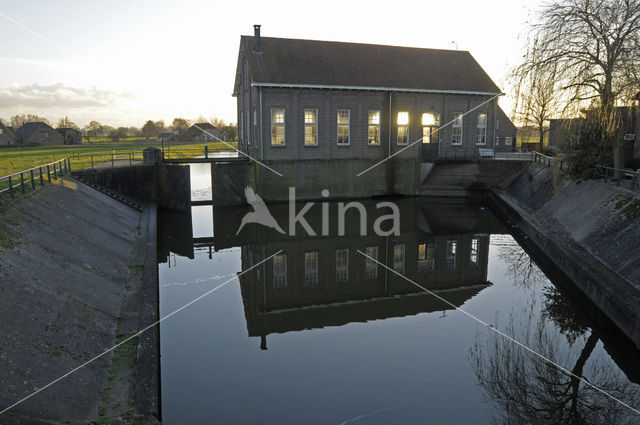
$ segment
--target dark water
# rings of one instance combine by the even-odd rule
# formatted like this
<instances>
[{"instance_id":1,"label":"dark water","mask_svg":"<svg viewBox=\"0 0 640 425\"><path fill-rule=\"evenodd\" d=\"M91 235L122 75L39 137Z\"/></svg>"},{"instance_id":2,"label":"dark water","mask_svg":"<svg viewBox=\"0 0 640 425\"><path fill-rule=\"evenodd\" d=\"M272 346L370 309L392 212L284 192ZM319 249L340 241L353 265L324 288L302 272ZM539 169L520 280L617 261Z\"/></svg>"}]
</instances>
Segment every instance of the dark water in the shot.
<instances>
[{"instance_id":1,"label":"dark water","mask_svg":"<svg viewBox=\"0 0 640 425\"><path fill-rule=\"evenodd\" d=\"M161 323L163 424L405 424L574 423L597 424L640 423L638 414L475 321L464 312L494 326L550 360L636 409L640 408L640 353L543 261L536 262L510 234L510 228L480 205L445 204L425 199L394 199L401 211L400 236L384 236L360 235L357 217L348 215L345 236L339 236L333 222L329 236L287 236L251 223L236 237L235 233L246 210L194 206L192 216L165 212L160 216L160 276L162 317L224 283L222 287ZM358 252L376 246L377 259L465 312L459 310L381 266L374 267ZM207 173L195 167L196 193L206 193ZM271 211L279 223L287 224L287 205L272 206ZM306 215L313 228L321 229L321 212L319 206ZM365 203L369 223L377 217L376 200ZM279 251L286 256L261 262Z\"/></svg>"}]
</instances>

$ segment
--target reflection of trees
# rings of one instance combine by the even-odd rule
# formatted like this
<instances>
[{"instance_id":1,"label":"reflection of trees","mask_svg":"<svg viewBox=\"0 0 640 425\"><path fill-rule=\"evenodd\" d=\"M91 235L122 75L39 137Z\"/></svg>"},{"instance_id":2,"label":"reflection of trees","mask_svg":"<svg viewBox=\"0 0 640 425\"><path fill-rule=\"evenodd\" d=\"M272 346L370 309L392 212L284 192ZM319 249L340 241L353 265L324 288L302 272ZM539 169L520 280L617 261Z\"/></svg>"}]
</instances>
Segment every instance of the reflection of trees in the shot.
<instances>
[{"instance_id":1,"label":"reflection of trees","mask_svg":"<svg viewBox=\"0 0 640 425\"><path fill-rule=\"evenodd\" d=\"M507 266L507 273L512 276L514 282L526 287L539 282L543 282L546 278L544 274L525 251L514 241L511 243L506 243L499 245L499 257Z\"/></svg>"},{"instance_id":2,"label":"reflection of trees","mask_svg":"<svg viewBox=\"0 0 640 425\"><path fill-rule=\"evenodd\" d=\"M568 365L571 374L536 356L496 333L492 332L483 340L478 339L469 353L480 387L501 409L501 424L618 424L637 423L639 418L635 413L596 389L582 382L578 377L582 377L607 393L632 405L640 395L638 387L631 383L618 371L593 359L587 367L587 360L591 357L599 338L593 331L587 338L581 338L583 345L576 359L572 358L570 350L560 345L558 336L553 337L543 317L535 323L532 315L528 315L528 321L519 332L513 320L506 330L507 334L511 335L528 347L559 365Z\"/></svg>"}]
</instances>

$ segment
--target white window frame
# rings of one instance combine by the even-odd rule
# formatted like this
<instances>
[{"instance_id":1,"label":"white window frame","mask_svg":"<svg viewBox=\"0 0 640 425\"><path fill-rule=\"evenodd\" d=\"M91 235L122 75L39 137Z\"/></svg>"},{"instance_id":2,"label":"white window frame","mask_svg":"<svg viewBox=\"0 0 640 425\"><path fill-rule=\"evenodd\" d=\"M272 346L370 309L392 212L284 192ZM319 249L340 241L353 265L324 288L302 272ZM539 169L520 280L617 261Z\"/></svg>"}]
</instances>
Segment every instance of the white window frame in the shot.
<instances>
[{"instance_id":1,"label":"white window frame","mask_svg":"<svg viewBox=\"0 0 640 425\"><path fill-rule=\"evenodd\" d=\"M457 240L448 240L446 243L446 252L447 266L448 270L456 270L457 250Z\"/></svg>"},{"instance_id":2,"label":"white window frame","mask_svg":"<svg viewBox=\"0 0 640 425\"><path fill-rule=\"evenodd\" d=\"M418 245L418 250L417 271L420 273L425 273L429 272L434 271L435 267L435 247L433 243L422 243ZM421 256L420 250L422 245L424 248L424 256Z\"/></svg>"},{"instance_id":3,"label":"white window frame","mask_svg":"<svg viewBox=\"0 0 640 425\"><path fill-rule=\"evenodd\" d=\"M454 112L453 116L452 131L452 140L451 142L452 146L461 146L463 143L463 123L464 125L463 118L463 113L459 112ZM456 140L455 131L457 129L459 129L459 140ZM460 124L457 124L459 118Z\"/></svg>"},{"instance_id":4,"label":"white window frame","mask_svg":"<svg viewBox=\"0 0 640 425\"><path fill-rule=\"evenodd\" d=\"M304 133L303 144L305 147L309 147L318 146L318 110L313 108L305 108L303 112L304 126ZM315 143L311 144L307 144L307 137L306 133L308 128L315 128ZM312 111L314 115L314 122L307 122L307 111Z\"/></svg>"},{"instance_id":5,"label":"white window frame","mask_svg":"<svg viewBox=\"0 0 640 425\"><path fill-rule=\"evenodd\" d=\"M513 138L511 137L504 137L504 142L505 146L511 146L513 142Z\"/></svg>"},{"instance_id":6,"label":"white window frame","mask_svg":"<svg viewBox=\"0 0 640 425\"><path fill-rule=\"evenodd\" d=\"M368 117L367 138L367 142L368 146L380 146L381 130L380 122L381 118L381 110L368 110ZM378 142L376 143L371 143L370 132L371 128L377 128ZM371 113L377 113L377 117L378 121L377 124L371 122Z\"/></svg>"},{"instance_id":7,"label":"white window frame","mask_svg":"<svg viewBox=\"0 0 640 425\"><path fill-rule=\"evenodd\" d=\"M369 246L365 248L365 253L368 257L365 257L365 279L370 280L377 279L378 275L378 265L376 261L378 260L378 246Z\"/></svg>"},{"instance_id":8,"label":"white window frame","mask_svg":"<svg viewBox=\"0 0 640 425\"><path fill-rule=\"evenodd\" d=\"M274 289L281 289L287 287L287 253L281 253L274 256L272 261L273 273L273 285ZM276 269L275 264L276 258L280 258L278 257L282 257L284 262L284 272L276 274Z\"/></svg>"},{"instance_id":9,"label":"white window frame","mask_svg":"<svg viewBox=\"0 0 640 425\"><path fill-rule=\"evenodd\" d=\"M340 283L349 282L349 248L340 248L336 250L336 256L335 260L336 270L336 282ZM346 266L344 271L338 269L338 257L339 253L344 253L346 256Z\"/></svg>"},{"instance_id":10,"label":"white window frame","mask_svg":"<svg viewBox=\"0 0 640 425\"><path fill-rule=\"evenodd\" d=\"M337 146L348 146L351 144L350 131L350 109L346 109L337 109L336 114L336 142ZM348 143L341 143L339 138L340 128L347 126L347 135ZM348 115L347 118L347 123L340 123L339 120L340 112L344 112L346 111Z\"/></svg>"},{"instance_id":11,"label":"white window frame","mask_svg":"<svg viewBox=\"0 0 640 425\"><path fill-rule=\"evenodd\" d=\"M396 141L397 145L401 146L405 146L409 144L409 131L410 119L409 112L407 111L399 111L397 114L397 122ZM400 141L400 130L401 128L405 128L406 132L406 141L402 143ZM401 114L406 114L406 124L401 124L399 123Z\"/></svg>"},{"instance_id":12,"label":"white window frame","mask_svg":"<svg viewBox=\"0 0 640 425\"><path fill-rule=\"evenodd\" d=\"M394 244L393 249L393 270L403 275L405 274L406 266L406 245L403 243L397 243L399 244ZM400 267L396 262L396 248L399 248L398 247L402 248L401 251L402 258Z\"/></svg>"},{"instance_id":13,"label":"white window frame","mask_svg":"<svg viewBox=\"0 0 640 425\"><path fill-rule=\"evenodd\" d=\"M479 238L477 237L473 237L470 241L470 262L471 266L476 267L480 266L479 265Z\"/></svg>"},{"instance_id":14,"label":"white window frame","mask_svg":"<svg viewBox=\"0 0 640 425\"><path fill-rule=\"evenodd\" d=\"M271 147L282 147L286 146L286 125L285 127L286 119L286 108L270 108L271 118ZM273 132L274 128L281 126L283 130L283 144L274 144L274 136ZM275 111L279 111L282 110L283 118L282 123L278 122L274 123L274 115Z\"/></svg>"},{"instance_id":15,"label":"white window frame","mask_svg":"<svg viewBox=\"0 0 640 425\"><path fill-rule=\"evenodd\" d=\"M476 145L481 146L486 146L487 142L487 125L488 117L486 113L478 113L477 117L476 138ZM481 125L480 118L484 115L484 124ZM481 136L484 141L478 141Z\"/></svg>"},{"instance_id":16,"label":"white window frame","mask_svg":"<svg viewBox=\"0 0 640 425\"><path fill-rule=\"evenodd\" d=\"M307 286L314 286L318 284L318 271L319 255L318 251L308 251L304 253L304 284ZM315 254L315 268L312 270L308 269L307 254Z\"/></svg>"}]
</instances>

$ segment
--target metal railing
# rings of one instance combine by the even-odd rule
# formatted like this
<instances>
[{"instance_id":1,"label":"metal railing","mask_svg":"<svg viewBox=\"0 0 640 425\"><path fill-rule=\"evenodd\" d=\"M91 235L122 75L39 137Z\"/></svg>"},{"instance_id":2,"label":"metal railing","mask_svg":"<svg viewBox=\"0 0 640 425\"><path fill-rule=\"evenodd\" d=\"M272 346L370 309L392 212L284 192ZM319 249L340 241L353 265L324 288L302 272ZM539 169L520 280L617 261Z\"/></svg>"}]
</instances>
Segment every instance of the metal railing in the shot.
<instances>
[{"instance_id":1,"label":"metal railing","mask_svg":"<svg viewBox=\"0 0 640 425\"><path fill-rule=\"evenodd\" d=\"M629 179L631 186L631 190L639 189L640 177L640 172L626 169L620 169L606 166L596 165L594 169L594 173L593 178L596 179L603 178L606 184L610 181L617 182L616 186L620 186L621 181Z\"/></svg>"},{"instance_id":2,"label":"metal railing","mask_svg":"<svg viewBox=\"0 0 640 425\"><path fill-rule=\"evenodd\" d=\"M513 161L534 161L534 152L514 152L498 151L492 148L485 148L481 146L466 147L460 146L444 146L436 143L422 145L421 157L428 159L442 161L467 161L490 160Z\"/></svg>"},{"instance_id":3,"label":"metal railing","mask_svg":"<svg viewBox=\"0 0 640 425\"><path fill-rule=\"evenodd\" d=\"M569 162L567 158L561 157L553 157L542 154L538 152L532 151L533 157L533 161L547 167L555 166L556 162L559 166L559 170L568 170L569 166Z\"/></svg>"},{"instance_id":4,"label":"metal railing","mask_svg":"<svg viewBox=\"0 0 640 425\"><path fill-rule=\"evenodd\" d=\"M499 151L494 153L494 159L499 160L504 160L525 161L534 161L534 152L501 152Z\"/></svg>"},{"instance_id":5,"label":"metal railing","mask_svg":"<svg viewBox=\"0 0 640 425\"><path fill-rule=\"evenodd\" d=\"M12 199L15 197L16 192L25 193L29 190L35 190L38 185L44 186L45 182L52 183L52 176L56 180L71 171L71 163L68 157L60 160L8 175L0 177L0 194L7 193L7 191Z\"/></svg>"}]
</instances>

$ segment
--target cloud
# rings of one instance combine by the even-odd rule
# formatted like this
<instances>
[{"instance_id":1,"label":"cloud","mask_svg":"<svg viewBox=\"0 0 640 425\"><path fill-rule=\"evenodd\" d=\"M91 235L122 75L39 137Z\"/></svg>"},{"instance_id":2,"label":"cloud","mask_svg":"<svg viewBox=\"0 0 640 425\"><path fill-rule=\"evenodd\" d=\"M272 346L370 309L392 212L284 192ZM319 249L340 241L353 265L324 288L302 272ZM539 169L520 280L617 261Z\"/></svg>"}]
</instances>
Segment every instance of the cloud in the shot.
<instances>
[{"instance_id":1,"label":"cloud","mask_svg":"<svg viewBox=\"0 0 640 425\"><path fill-rule=\"evenodd\" d=\"M134 96L130 93L122 93L94 88L82 88L69 86L62 83L47 85L36 84L20 85L0 88L0 108L4 109L29 108L66 110L73 109L110 107L124 99L129 99Z\"/></svg>"}]
</instances>

